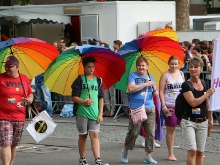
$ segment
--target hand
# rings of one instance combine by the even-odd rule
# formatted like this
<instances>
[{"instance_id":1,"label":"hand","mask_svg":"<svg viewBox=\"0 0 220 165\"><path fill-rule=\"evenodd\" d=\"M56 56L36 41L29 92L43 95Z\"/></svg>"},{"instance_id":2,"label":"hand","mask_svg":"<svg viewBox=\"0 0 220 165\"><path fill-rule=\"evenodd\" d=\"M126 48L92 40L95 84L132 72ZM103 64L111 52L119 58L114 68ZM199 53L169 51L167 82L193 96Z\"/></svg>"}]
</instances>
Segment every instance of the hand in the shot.
<instances>
[{"instance_id":1,"label":"hand","mask_svg":"<svg viewBox=\"0 0 220 165\"><path fill-rule=\"evenodd\" d=\"M22 98L22 102L26 103L27 104L31 104L33 101L33 99L28 97L26 98Z\"/></svg>"},{"instance_id":2,"label":"hand","mask_svg":"<svg viewBox=\"0 0 220 165\"><path fill-rule=\"evenodd\" d=\"M159 95L159 94L158 90L154 90L153 92L153 96L155 96Z\"/></svg>"},{"instance_id":3,"label":"hand","mask_svg":"<svg viewBox=\"0 0 220 165\"><path fill-rule=\"evenodd\" d=\"M97 120L97 124L101 123L103 120L103 115L99 115Z\"/></svg>"},{"instance_id":4,"label":"hand","mask_svg":"<svg viewBox=\"0 0 220 165\"><path fill-rule=\"evenodd\" d=\"M162 110L164 114L168 114L168 110L169 111L165 105L162 109Z\"/></svg>"},{"instance_id":5,"label":"hand","mask_svg":"<svg viewBox=\"0 0 220 165\"><path fill-rule=\"evenodd\" d=\"M209 61L209 59L207 55L203 54L202 56L204 57L206 61Z\"/></svg>"},{"instance_id":6,"label":"hand","mask_svg":"<svg viewBox=\"0 0 220 165\"><path fill-rule=\"evenodd\" d=\"M93 102L93 100L91 99L86 99L85 101L84 99L83 105L87 107L91 105Z\"/></svg>"},{"instance_id":7,"label":"hand","mask_svg":"<svg viewBox=\"0 0 220 165\"><path fill-rule=\"evenodd\" d=\"M216 88L212 87L208 89L206 93L210 96L215 93L215 89Z\"/></svg>"},{"instance_id":8,"label":"hand","mask_svg":"<svg viewBox=\"0 0 220 165\"><path fill-rule=\"evenodd\" d=\"M146 84L146 86L151 87L149 86L154 86L154 82L152 81L148 81L144 84Z\"/></svg>"},{"instance_id":9,"label":"hand","mask_svg":"<svg viewBox=\"0 0 220 165\"><path fill-rule=\"evenodd\" d=\"M208 125L209 129L211 129L213 125L213 120L208 120Z\"/></svg>"}]
</instances>

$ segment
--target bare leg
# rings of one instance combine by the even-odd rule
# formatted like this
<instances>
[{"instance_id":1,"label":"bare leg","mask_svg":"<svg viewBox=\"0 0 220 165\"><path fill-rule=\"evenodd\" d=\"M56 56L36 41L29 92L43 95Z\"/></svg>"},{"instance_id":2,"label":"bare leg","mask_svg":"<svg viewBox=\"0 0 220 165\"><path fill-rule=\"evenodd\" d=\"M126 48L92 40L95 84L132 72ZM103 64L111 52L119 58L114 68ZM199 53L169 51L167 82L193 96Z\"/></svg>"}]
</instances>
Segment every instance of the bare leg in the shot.
<instances>
[{"instance_id":1,"label":"bare leg","mask_svg":"<svg viewBox=\"0 0 220 165\"><path fill-rule=\"evenodd\" d=\"M187 165L196 165L196 151L194 150L189 150L187 154Z\"/></svg>"},{"instance_id":2,"label":"bare leg","mask_svg":"<svg viewBox=\"0 0 220 165\"><path fill-rule=\"evenodd\" d=\"M11 160L10 165L13 165L14 163L15 158L16 154L16 146L12 145L11 148Z\"/></svg>"},{"instance_id":3,"label":"bare leg","mask_svg":"<svg viewBox=\"0 0 220 165\"><path fill-rule=\"evenodd\" d=\"M3 165L10 165L11 159L11 155L12 157L11 152L11 146L4 146L6 147L2 146L1 149L1 157Z\"/></svg>"},{"instance_id":4,"label":"bare leg","mask_svg":"<svg viewBox=\"0 0 220 165\"><path fill-rule=\"evenodd\" d=\"M168 156L168 160L176 160L176 159L173 153L173 149L174 139L174 135L175 127L171 127L167 126L166 129L167 129L166 136L166 141L168 149L169 155Z\"/></svg>"},{"instance_id":5,"label":"bare leg","mask_svg":"<svg viewBox=\"0 0 220 165\"><path fill-rule=\"evenodd\" d=\"M124 147L124 152L128 152L128 148L126 147Z\"/></svg>"},{"instance_id":6,"label":"bare leg","mask_svg":"<svg viewBox=\"0 0 220 165\"><path fill-rule=\"evenodd\" d=\"M78 144L79 151L80 157L80 158L84 158L86 153L86 144L87 134L83 135L79 135Z\"/></svg>"},{"instance_id":7,"label":"bare leg","mask_svg":"<svg viewBox=\"0 0 220 165\"><path fill-rule=\"evenodd\" d=\"M196 165L203 165L203 157L204 153L202 152L197 151L196 154Z\"/></svg>"},{"instance_id":8,"label":"bare leg","mask_svg":"<svg viewBox=\"0 0 220 165\"><path fill-rule=\"evenodd\" d=\"M91 140L91 145L93 153L95 159L100 158L100 145L98 136L98 132L89 132L89 133Z\"/></svg>"}]
</instances>

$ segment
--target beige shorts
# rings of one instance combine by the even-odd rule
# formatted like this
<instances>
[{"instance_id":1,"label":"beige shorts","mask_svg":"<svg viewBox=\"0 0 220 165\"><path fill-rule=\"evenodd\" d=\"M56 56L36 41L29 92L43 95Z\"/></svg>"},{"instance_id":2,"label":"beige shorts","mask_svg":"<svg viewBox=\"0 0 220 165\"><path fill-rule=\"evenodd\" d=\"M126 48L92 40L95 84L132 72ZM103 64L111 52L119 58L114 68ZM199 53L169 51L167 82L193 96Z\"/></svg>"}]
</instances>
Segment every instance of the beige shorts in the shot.
<instances>
[{"instance_id":1,"label":"beige shorts","mask_svg":"<svg viewBox=\"0 0 220 165\"><path fill-rule=\"evenodd\" d=\"M205 121L201 123L198 123L190 121L184 119L183 118L181 122L182 128L182 135L184 139L186 144L187 150L196 150L202 152L206 151L205 150L205 147L207 135L208 125L208 120Z\"/></svg>"}]
</instances>

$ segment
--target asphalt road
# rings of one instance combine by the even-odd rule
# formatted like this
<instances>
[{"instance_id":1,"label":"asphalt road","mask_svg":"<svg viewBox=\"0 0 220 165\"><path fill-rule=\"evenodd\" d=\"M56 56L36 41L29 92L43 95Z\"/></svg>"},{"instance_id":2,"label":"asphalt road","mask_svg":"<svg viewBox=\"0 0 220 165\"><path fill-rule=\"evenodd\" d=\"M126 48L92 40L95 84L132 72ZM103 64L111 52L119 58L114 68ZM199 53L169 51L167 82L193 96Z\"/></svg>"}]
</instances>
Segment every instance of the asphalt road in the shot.
<instances>
[{"instance_id":1,"label":"asphalt road","mask_svg":"<svg viewBox=\"0 0 220 165\"><path fill-rule=\"evenodd\" d=\"M56 114L53 115L54 120L57 124L55 131L49 137L37 144L25 129L24 131L21 143L21 145L18 149L16 158L15 165L64 165L78 165L78 160L79 158L77 144L78 134L75 123L75 118L61 118ZM101 157L105 163L106 161L111 165L115 165L124 164L120 162L120 154L127 131L128 117L123 116L116 120L109 117L105 117L103 122L101 126L101 130L99 135L100 139L101 147ZM186 165L186 152L180 128L178 127L176 130L175 136L174 153L178 160L173 162L167 160L167 149L165 140L157 142L161 144L161 148L156 148L154 153L152 155L157 162L158 160L158 164L165 165L175 164L182 165ZM205 156L204 165L219 165L220 159L220 126L215 126L211 134L212 138L208 139L207 140ZM143 148L141 146L140 140L142 138L138 137L135 149L129 152L129 164L132 165L144 164L143 161L145 153ZM90 145L90 141L88 138L87 145L87 160L90 165L94 164L94 160ZM26 121L26 126L30 122Z\"/></svg>"}]
</instances>

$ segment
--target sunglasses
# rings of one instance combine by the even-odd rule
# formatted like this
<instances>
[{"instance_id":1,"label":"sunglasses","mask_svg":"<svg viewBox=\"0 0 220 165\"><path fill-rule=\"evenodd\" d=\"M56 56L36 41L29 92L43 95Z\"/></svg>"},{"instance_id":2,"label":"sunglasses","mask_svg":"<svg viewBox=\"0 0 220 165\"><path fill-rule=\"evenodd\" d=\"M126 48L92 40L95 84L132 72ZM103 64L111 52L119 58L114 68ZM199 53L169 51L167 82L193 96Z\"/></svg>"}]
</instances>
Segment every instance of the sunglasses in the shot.
<instances>
[{"instance_id":1,"label":"sunglasses","mask_svg":"<svg viewBox=\"0 0 220 165\"><path fill-rule=\"evenodd\" d=\"M5 65L5 67L4 65L5 69L9 69L15 66L16 65Z\"/></svg>"}]
</instances>

